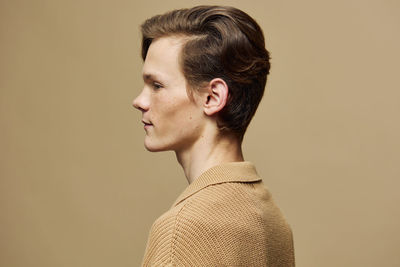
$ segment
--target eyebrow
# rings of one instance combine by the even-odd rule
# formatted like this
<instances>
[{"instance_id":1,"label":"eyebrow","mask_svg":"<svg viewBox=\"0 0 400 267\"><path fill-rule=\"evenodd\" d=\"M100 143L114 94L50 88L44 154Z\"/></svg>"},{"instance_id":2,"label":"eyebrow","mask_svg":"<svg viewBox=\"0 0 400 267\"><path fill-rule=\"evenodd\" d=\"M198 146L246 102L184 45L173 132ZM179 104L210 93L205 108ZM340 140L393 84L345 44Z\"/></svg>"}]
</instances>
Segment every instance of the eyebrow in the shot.
<instances>
[{"instance_id":1,"label":"eyebrow","mask_svg":"<svg viewBox=\"0 0 400 267\"><path fill-rule=\"evenodd\" d=\"M145 73L141 76L143 76L143 80L148 80L153 79L153 75L151 74L145 74Z\"/></svg>"},{"instance_id":2,"label":"eyebrow","mask_svg":"<svg viewBox=\"0 0 400 267\"><path fill-rule=\"evenodd\" d=\"M159 80L160 78L156 75L149 73L143 73L143 80L145 81L154 80L152 81L156 80Z\"/></svg>"}]
</instances>

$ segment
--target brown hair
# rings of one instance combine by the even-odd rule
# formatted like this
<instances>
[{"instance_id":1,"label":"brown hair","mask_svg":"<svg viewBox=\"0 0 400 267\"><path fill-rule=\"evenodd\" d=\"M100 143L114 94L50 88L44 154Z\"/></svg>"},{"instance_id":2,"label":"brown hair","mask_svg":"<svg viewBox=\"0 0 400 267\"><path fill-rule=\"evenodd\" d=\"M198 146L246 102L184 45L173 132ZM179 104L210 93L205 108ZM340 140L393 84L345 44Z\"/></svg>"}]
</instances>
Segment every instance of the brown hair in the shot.
<instances>
[{"instance_id":1,"label":"brown hair","mask_svg":"<svg viewBox=\"0 0 400 267\"><path fill-rule=\"evenodd\" d=\"M229 90L227 105L218 113L218 126L221 131L226 131L236 134L241 140L262 98L270 67L269 54L265 47L265 40L261 29L255 20L243 11L232 7L218 6L198 6L188 9L174 10L161 15L157 15L147 20L141 26L142 36L142 57L144 61L149 47L154 39L174 35L189 37L181 51L181 64L183 73L190 87L200 89L203 84L208 82L215 78L221 78L227 83Z\"/></svg>"}]
</instances>

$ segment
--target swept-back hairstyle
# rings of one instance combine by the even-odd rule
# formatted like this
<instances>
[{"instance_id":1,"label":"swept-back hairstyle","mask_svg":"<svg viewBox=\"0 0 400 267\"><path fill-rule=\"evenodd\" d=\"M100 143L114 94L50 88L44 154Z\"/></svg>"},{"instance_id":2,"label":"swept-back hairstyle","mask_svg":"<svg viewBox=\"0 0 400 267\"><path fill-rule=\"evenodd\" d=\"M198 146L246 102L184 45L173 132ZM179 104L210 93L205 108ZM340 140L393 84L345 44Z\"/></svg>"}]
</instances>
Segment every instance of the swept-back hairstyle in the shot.
<instances>
[{"instance_id":1,"label":"swept-back hairstyle","mask_svg":"<svg viewBox=\"0 0 400 267\"><path fill-rule=\"evenodd\" d=\"M270 69L269 54L265 47L265 42L263 33L256 21L243 11L232 7L222 6L197 6L192 8L175 10L149 18L141 25L142 37L142 57L145 61L148 50L153 40L163 37L172 36L182 36L186 39L180 55L180 60L182 71L191 90L198 90L215 78L222 78L227 84L229 89L227 105L218 113L218 126L221 131L226 131L234 134L241 140L263 96L267 78Z\"/></svg>"}]
</instances>

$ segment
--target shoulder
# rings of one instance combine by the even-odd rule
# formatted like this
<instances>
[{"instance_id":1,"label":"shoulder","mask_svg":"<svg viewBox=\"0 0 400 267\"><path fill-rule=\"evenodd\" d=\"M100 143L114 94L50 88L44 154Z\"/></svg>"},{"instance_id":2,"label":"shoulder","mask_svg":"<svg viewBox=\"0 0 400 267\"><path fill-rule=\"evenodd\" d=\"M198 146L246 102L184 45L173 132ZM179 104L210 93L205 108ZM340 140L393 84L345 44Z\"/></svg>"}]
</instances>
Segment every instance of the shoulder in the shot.
<instances>
[{"instance_id":1,"label":"shoulder","mask_svg":"<svg viewBox=\"0 0 400 267\"><path fill-rule=\"evenodd\" d=\"M281 229L276 225L285 220L275 208L269 193L264 187L260 188L261 183L221 183L204 188L169 210L157 219L152 226L146 254L147 262L151 262L156 265L160 263L180 263L184 266L209 266L221 264L229 265L260 265L271 260L266 258L273 256L269 251L281 251L282 248L276 247L276 233L282 238L291 233Z\"/></svg>"},{"instance_id":2,"label":"shoulder","mask_svg":"<svg viewBox=\"0 0 400 267\"><path fill-rule=\"evenodd\" d=\"M236 183L224 183L212 185L205 188L195 194L185 201L185 205L177 215L177 221L176 226L180 228L190 228L191 230L201 232L206 238L218 240L220 238L224 240L231 237L237 239L242 233L248 237L252 235L259 236L263 236L266 229L264 223L267 221L269 216L277 216L272 212L266 213L266 207L275 206L268 191L265 187L259 188L260 183Z\"/></svg>"},{"instance_id":3,"label":"shoulder","mask_svg":"<svg viewBox=\"0 0 400 267\"><path fill-rule=\"evenodd\" d=\"M287 258L290 263L293 253L293 238L291 229L279 208L275 203L269 191L262 182L250 183L233 183L223 183L207 187L192 196L177 216L176 225L176 244L184 244L193 243L196 248L203 248L204 254L211 253L206 256L219 255L219 260L224 259L225 264L232 264L231 259L236 263L245 259L251 265L257 265L261 262L272 262L283 259L282 264ZM280 266L287 266L285 263Z\"/></svg>"},{"instance_id":4,"label":"shoulder","mask_svg":"<svg viewBox=\"0 0 400 267\"><path fill-rule=\"evenodd\" d=\"M245 259L249 263L255 264L267 261L268 251L275 248L271 247L274 237L270 232L283 232L288 236L286 225L282 224L285 229L280 229L276 222L284 221L280 214L271 209L272 213L264 208L271 206L271 199L267 190L259 188L252 183L221 183L203 189L185 201L185 205L176 216L175 230L173 247L177 251L185 251L182 255L201 254L203 258L213 259L217 262L228 265L241 262Z\"/></svg>"}]
</instances>

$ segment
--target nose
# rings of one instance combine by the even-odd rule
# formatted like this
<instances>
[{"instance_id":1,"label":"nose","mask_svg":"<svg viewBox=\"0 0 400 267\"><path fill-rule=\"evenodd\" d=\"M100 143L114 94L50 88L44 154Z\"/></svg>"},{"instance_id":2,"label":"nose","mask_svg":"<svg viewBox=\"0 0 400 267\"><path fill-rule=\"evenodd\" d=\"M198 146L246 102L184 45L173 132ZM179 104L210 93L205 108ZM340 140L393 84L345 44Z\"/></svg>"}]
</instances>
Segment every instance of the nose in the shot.
<instances>
[{"instance_id":1,"label":"nose","mask_svg":"<svg viewBox=\"0 0 400 267\"><path fill-rule=\"evenodd\" d=\"M149 99L146 95L144 88L139 95L133 100L132 105L137 109L141 111L146 111L149 109L150 103Z\"/></svg>"}]
</instances>

